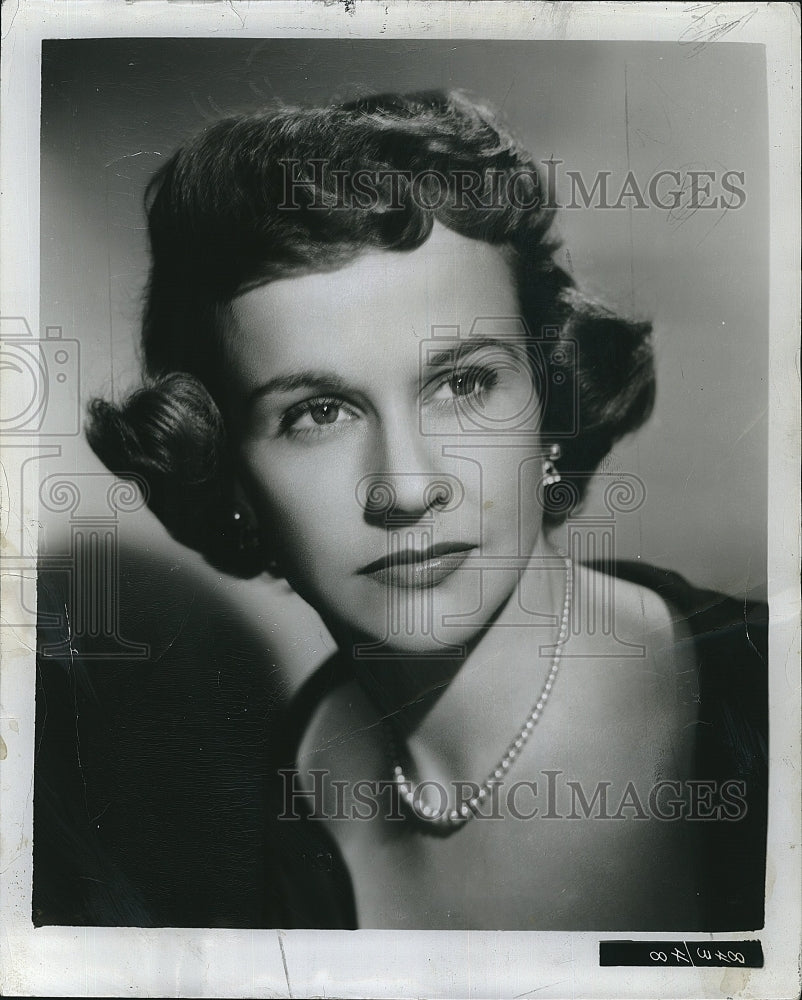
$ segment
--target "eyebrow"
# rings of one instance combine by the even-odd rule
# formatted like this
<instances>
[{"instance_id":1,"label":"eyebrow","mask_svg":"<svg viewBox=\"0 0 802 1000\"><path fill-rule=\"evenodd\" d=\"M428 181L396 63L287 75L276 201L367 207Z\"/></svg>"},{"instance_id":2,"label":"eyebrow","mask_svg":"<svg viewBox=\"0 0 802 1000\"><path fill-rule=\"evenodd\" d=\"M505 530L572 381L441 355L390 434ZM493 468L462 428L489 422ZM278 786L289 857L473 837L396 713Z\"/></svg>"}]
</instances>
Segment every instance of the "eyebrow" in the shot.
<instances>
[{"instance_id":1,"label":"eyebrow","mask_svg":"<svg viewBox=\"0 0 802 1000\"><path fill-rule=\"evenodd\" d=\"M270 379L253 390L246 402L246 409L250 409L259 399L271 393L290 392L307 388L327 391L333 393L345 393L348 384L339 376L332 372L322 370L306 369L274 377Z\"/></svg>"},{"instance_id":2,"label":"eyebrow","mask_svg":"<svg viewBox=\"0 0 802 1000\"><path fill-rule=\"evenodd\" d=\"M467 357L481 349L486 347L501 349L514 356L518 356L518 346L525 347L525 338L521 337L513 340L490 337L477 337L464 340L455 338L456 348L452 348L430 355L426 359L426 366L431 367L462 361Z\"/></svg>"},{"instance_id":3,"label":"eyebrow","mask_svg":"<svg viewBox=\"0 0 802 1000\"><path fill-rule=\"evenodd\" d=\"M301 389L310 389L332 393L345 394L352 388L342 377L333 372L320 369L305 369L273 377L254 389L246 401L246 413L260 399L272 393L291 392ZM517 343L490 337L463 339L455 338L456 348L447 349L427 357L425 362L427 367L435 367L459 362L482 348L491 347L499 348L511 354L517 354Z\"/></svg>"}]
</instances>

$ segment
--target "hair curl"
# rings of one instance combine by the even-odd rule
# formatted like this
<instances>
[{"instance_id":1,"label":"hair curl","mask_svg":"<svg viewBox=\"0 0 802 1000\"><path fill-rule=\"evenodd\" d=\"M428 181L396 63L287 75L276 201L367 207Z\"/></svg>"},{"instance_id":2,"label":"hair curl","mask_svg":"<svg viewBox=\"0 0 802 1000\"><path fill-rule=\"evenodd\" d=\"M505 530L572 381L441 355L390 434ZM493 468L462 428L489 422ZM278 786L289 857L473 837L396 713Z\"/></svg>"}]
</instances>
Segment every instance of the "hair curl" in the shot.
<instances>
[{"instance_id":1,"label":"hair curl","mask_svg":"<svg viewBox=\"0 0 802 1000\"><path fill-rule=\"evenodd\" d=\"M546 436L576 423L577 433L562 440L561 476L578 498L584 496L590 475L617 440L642 424L652 410L655 389L650 324L630 322L583 298L553 258L559 243L550 235L554 211L539 194L537 165L487 109L458 93L424 92L410 95L383 95L331 107L307 109L287 108L227 118L211 126L178 150L151 180L146 195L152 261L142 325L144 385L119 406L98 399L91 403L87 436L96 454L115 474L143 476L149 486L149 504L174 537L230 571L249 575L262 567L245 558L226 531L231 505L232 462L226 428L218 406L226 310L235 294L277 278L338 268L368 249L411 251L425 243L436 220L457 233L507 249L514 271L522 316L531 335L545 329L558 332L547 340L535 337L547 379L554 366L561 368L561 390L550 378L541 431ZM380 184L370 205L334 206L355 170L393 172L397 189ZM421 207L407 178L433 170L448 180L447 198L434 208ZM459 177L467 170L482 180L473 205L458 197ZM288 167L305 183L293 189L294 210L283 209ZM557 523L568 512L545 509L546 520ZM517 176L514 201L508 185L497 181ZM324 159L328 170L314 169Z\"/></svg>"}]
</instances>

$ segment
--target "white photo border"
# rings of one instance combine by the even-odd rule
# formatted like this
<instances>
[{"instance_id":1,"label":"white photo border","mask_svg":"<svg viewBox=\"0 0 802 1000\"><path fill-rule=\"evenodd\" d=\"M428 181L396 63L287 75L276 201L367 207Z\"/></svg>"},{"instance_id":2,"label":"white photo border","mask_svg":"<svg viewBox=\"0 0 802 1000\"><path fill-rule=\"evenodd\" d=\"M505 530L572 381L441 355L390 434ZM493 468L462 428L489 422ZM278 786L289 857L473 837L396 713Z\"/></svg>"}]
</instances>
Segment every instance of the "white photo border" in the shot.
<instances>
[{"instance_id":1,"label":"white photo border","mask_svg":"<svg viewBox=\"0 0 802 1000\"><path fill-rule=\"evenodd\" d=\"M623 938L653 940L656 933L310 931L33 927L30 917L36 627L29 614L26 628L1 629L0 808L3 817L0 850L0 963L3 995L86 996L593 997L790 997L798 994L800 931L800 824L799 523L799 182L799 7L794 4L684 4L473 2L297 2L245 3L87 2L55 4L38 0L19 0L16 8L6 5L2 57L2 279L0 316L25 316L33 330L39 329L39 106L41 41L46 38L139 36L421 38L482 38L650 40L715 39L765 44L768 72L771 198L769 599L770 603L770 789L765 929L736 936L761 940L765 955L764 969L599 968L599 940ZM20 621L25 609L14 607L13 568L2 574L4 619ZM39 512L28 509L9 513L34 526ZM723 940L734 935L687 933L689 939ZM712 32L725 6L727 30Z\"/></svg>"}]
</instances>

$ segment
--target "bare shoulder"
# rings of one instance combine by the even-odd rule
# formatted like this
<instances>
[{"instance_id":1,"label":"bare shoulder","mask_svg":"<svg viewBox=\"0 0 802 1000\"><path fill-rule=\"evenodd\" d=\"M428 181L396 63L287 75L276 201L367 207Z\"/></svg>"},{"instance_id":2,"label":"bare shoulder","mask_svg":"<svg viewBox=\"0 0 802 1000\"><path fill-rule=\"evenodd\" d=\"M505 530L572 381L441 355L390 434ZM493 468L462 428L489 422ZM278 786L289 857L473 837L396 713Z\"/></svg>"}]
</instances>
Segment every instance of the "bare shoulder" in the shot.
<instances>
[{"instance_id":1,"label":"bare shoulder","mask_svg":"<svg viewBox=\"0 0 802 1000\"><path fill-rule=\"evenodd\" d=\"M611 814L631 820L618 825L617 858L626 857L618 873L620 884L630 886L630 900L637 900L645 921L665 920L669 926L692 925L697 918L694 859L697 849L693 824L665 822L667 800L685 806L692 778L698 717L697 657L692 635L679 612L668 605L656 591L585 567L576 567L576 597L593 607L580 607L581 651L587 658L568 661L572 695L580 702L588 730L574 756L578 771L593 789L607 781ZM588 839L588 850L599 850L596 830ZM599 855L602 865L615 852Z\"/></svg>"},{"instance_id":2,"label":"bare shoulder","mask_svg":"<svg viewBox=\"0 0 802 1000\"><path fill-rule=\"evenodd\" d=\"M635 728L647 738L643 746L648 746L656 769L663 772L671 759L670 771L689 774L695 728L698 716L698 668L693 639L686 623L654 590L583 566L576 569L577 596L591 607L581 612L580 617L588 634L582 638L592 661L603 668L596 672L597 683L607 687L607 695L630 707L630 712L619 717L623 729Z\"/></svg>"},{"instance_id":3,"label":"bare shoulder","mask_svg":"<svg viewBox=\"0 0 802 1000\"><path fill-rule=\"evenodd\" d=\"M684 621L675 613L658 593L650 588L606 574L586 566L576 568L576 593L584 603L596 622L602 622L601 632L609 631L623 644L646 645L651 666L671 669L679 665L678 645L687 646L690 634Z\"/></svg>"}]
</instances>

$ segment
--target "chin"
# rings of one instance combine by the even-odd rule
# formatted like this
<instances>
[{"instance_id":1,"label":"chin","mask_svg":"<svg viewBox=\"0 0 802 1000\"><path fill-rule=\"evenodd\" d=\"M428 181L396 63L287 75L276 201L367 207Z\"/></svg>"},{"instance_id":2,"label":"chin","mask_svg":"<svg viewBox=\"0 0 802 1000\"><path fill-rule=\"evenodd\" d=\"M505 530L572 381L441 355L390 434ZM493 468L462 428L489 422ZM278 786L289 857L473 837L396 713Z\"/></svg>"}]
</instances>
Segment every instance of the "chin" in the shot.
<instances>
[{"instance_id":1,"label":"chin","mask_svg":"<svg viewBox=\"0 0 802 1000\"><path fill-rule=\"evenodd\" d=\"M464 656L512 593L516 577L511 577L509 584L483 593L479 574L471 573L452 577L445 585L431 588L385 591L379 600L370 590L360 593L361 600L348 609L356 614L348 614L345 608L329 609L328 624L342 651L364 659L402 659L406 657L457 659Z\"/></svg>"},{"instance_id":2,"label":"chin","mask_svg":"<svg viewBox=\"0 0 802 1000\"><path fill-rule=\"evenodd\" d=\"M455 630L458 634L453 636L449 634L447 639L428 635L387 636L380 638L365 638L352 641L349 652L355 659L374 660L433 659L459 660L467 654L471 641L475 636L475 632L469 636L462 635L462 630Z\"/></svg>"},{"instance_id":3,"label":"chin","mask_svg":"<svg viewBox=\"0 0 802 1000\"><path fill-rule=\"evenodd\" d=\"M341 649L357 658L394 660L408 658L460 659L466 655L472 645L481 634L485 624L483 620L450 625L422 628L420 618L395 617L391 622L385 615L378 621L336 625L334 631ZM433 621L440 622L442 618L465 611L464 605L458 613L455 609L441 610L431 616Z\"/></svg>"}]
</instances>

